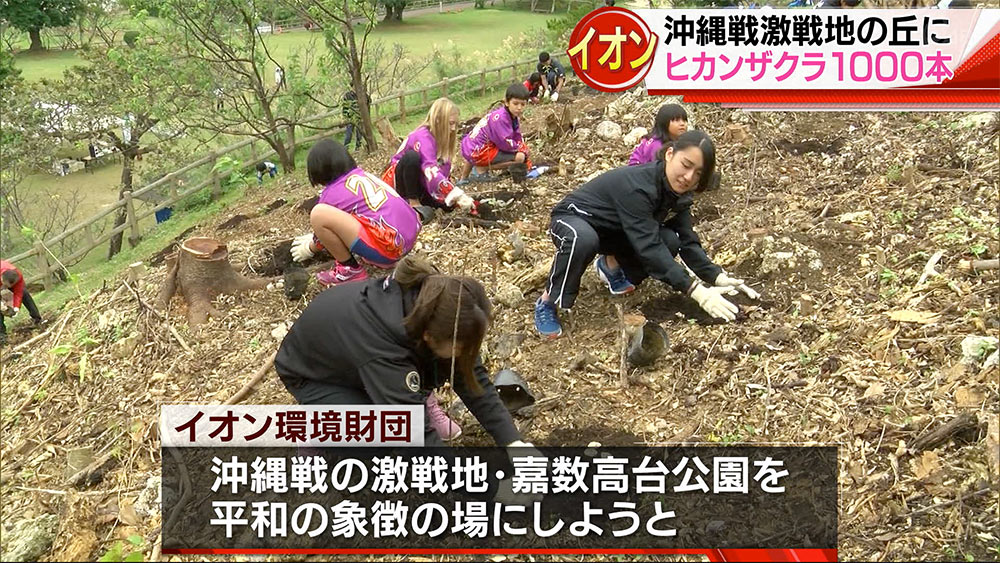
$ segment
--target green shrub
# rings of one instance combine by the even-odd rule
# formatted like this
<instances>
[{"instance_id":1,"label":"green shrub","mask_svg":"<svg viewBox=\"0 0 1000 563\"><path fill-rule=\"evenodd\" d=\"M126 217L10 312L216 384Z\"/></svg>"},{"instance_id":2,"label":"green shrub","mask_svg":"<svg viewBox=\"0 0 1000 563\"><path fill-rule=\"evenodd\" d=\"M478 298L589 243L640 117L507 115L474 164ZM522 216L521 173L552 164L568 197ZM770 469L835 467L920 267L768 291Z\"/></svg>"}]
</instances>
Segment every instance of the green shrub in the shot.
<instances>
[{"instance_id":1,"label":"green shrub","mask_svg":"<svg viewBox=\"0 0 1000 563\"><path fill-rule=\"evenodd\" d=\"M140 34L138 31L131 30L125 32L123 39L126 44L130 47L135 47Z\"/></svg>"}]
</instances>

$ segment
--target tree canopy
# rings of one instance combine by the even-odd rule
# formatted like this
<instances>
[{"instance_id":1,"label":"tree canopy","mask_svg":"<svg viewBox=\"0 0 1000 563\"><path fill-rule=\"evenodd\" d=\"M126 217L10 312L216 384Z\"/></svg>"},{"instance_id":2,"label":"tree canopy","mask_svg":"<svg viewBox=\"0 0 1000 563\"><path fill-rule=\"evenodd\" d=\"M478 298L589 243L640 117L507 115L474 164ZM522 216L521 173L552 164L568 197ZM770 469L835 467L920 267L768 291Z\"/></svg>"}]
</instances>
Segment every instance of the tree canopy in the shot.
<instances>
[{"instance_id":1,"label":"tree canopy","mask_svg":"<svg viewBox=\"0 0 1000 563\"><path fill-rule=\"evenodd\" d=\"M65 26L70 24L81 9L81 3L77 0L0 0L0 20L7 20L13 26L23 31L28 32L31 40L29 50L40 50L44 49L39 35L42 28Z\"/></svg>"}]
</instances>

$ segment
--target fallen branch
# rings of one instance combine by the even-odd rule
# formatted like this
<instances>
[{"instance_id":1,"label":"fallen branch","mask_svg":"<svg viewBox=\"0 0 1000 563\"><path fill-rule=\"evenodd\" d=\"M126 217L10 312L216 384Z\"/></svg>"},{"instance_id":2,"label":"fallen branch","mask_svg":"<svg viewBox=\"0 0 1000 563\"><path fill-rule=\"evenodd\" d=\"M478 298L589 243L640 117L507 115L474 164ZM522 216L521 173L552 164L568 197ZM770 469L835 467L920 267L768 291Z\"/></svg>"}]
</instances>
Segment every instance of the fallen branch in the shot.
<instances>
[{"instance_id":1,"label":"fallen branch","mask_svg":"<svg viewBox=\"0 0 1000 563\"><path fill-rule=\"evenodd\" d=\"M935 267L944 254L944 250L939 250L933 254L924 267L921 275L914 287L916 288L922 285L927 278L933 275L936 276L940 275L935 269Z\"/></svg>"},{"instance_id":2,"label":"fallen branch","mask_svg":"<svg viewBox=\"0 0 1000 563\"><path fill-rule=\"evenodd\" d=\"M35 336L30 339L15 346L10 350L9 354L13 354L17 352L17 351L34 343L45 337L51 333L52 329L51 328L40 334Z\"/></svg>"},{"instance_id":3,"label":"fallen branch","mask_svg":"<svg viewBox=\"0 0 1000 563\"><path fill-rule=\"evenodd\" d=\"M475 217L452 217L447 219L447 221L442 221L442 228L449 228L455 226L465 225L490 229L496 229L507 228L507 224L501 221L496 221L484 219L480 219Z\"/></svg>"},{"instance_id":4,"label":"fallen branch","mask_svg":"<svg viewBox=\"0 0 1000 563\"><path fill-rule=\"evenodd\" d=\"M961 260L958 265L958 268L963 271L972 272L987 270L993 270L1000 269L1000 259L991 259L987 260Z\"/></svg>"},{"instance_id":5,"label":"fallen branch","mask_svg":"<svg viewBox=\"0 0 1000 563\"><path fill-rule=\"evenodd\" d=\"M33 392L27 396L8 419L10 421L15 420L33 401L38 392L51 382L55 375L62 371L69 359L69 354L66 355L57 367L51 361L48 365L46 376ZM55 337L57 343L72 313L75 308L67 312L63 319Z\"/></svg>"},{"instance_id":6,"label":"fallen branch","mask_svg":"<svg viewBox=\"0 0 1000 563\"><path fill-rule=\"evenodd\" d=\"M131 286L127 281L121 282L132 292L140 306L144 309L147 310L156 316L158 320L164 320L164 316L144 301L136 289Z\"/></svg>"},{"instance_id":7,"label":"fallen branch","mask_svg":"<svg viewBox=\"0 0 1000 563\"><path fill-rule=\"evenodd\" d=\"M964 412L951 420L926 433L915 439L910 449L911 453L914 453L933 449L942 444L955 435L978 427L979 422L975 413L969 412Z\"/></svg>"},{"instance_id":8,"label":"fallen branch","mask_svg":"<svg viewBox=\"0 0 1000 563\"><path fill-rule=\"evenodd\" d=\"M77 486L84 481L95 471L105 464L114 454L114 448L110 448L109 451L83 469L73 475L67 480L67 484L71 486Z\"/></svg>"},{"instance_id":9,"label":"fallen branch","mask_svg":"<svg viewBox=\"0 0 1000 563\"><path fill-rule=\"evenodd\" d=\"M990 487L986 487L964 495L956 499L936 504L912 511L904 515L899 516L898 519L907 519L927 512L935 509L944 508L971 498L983 495L991 491Z\"/></svg>"},{"instance_id":10,"label":"fallen branch","mask_svg":"<svg viewBox=\"0 0 1000 563\"><path fill-rule=\"evenodd\" d=\"M99 496L132 492L144 489L144 486L121 487L117 488L92 491L75 492L75 494L82 496ZM14 489L31 492L38 492L60 496L69 494L72 491L19 486L15 486Z\"/></svg>"},{"instance_id":11,"label":"fallen branch","mask_svg":"<svg viewBox=\"0 0 1000 563\"><path fill-rule=\"evenodd\" d=\"M13 420L18 416L33 402L36 395L55 378L56 375L63 372L64 368L68 361L69 355L67 354L59 365L54 367L50 366L46 376L39 384L34 391L30 393L14 411L9 420Z\"/></svg>"},{"instance_id":12,"label":"fallen branch","mask_svg":"<svg viewBox=\"0 0 1000 563\"><path fill-rule=\"evenodd\" d=\"M265 362L245 385L224 403L226 405L236 404L250 394L254 387L262 380L274 363L277 354L276 350Z\"/></svg>"},{"instance_id":13,"label":"fallen branch","mask_svg":"<svg viewBox=\"0 0 1000 563\"><path fill-rule=\"evenodd\" d=\"M53 328L49 328L48 330L12 348L9 353L12 354L22 348L26 347L50 334ZM75 307L67 312L59 329L59 334L60 334L69 318L71 313L75 310Z\"/></svg>"},{"instance_id":14,"label":"fallen branch","mask_svg":"<svg viewBox=\"0 0 1000 563\"><path fill-rule=\"evenodd\" d=\"M193 354L193 351L188 345L185 341L180 335L173 325L168 325L169 332L172 334L186 352Z\"/></svg>"}]
</instances>

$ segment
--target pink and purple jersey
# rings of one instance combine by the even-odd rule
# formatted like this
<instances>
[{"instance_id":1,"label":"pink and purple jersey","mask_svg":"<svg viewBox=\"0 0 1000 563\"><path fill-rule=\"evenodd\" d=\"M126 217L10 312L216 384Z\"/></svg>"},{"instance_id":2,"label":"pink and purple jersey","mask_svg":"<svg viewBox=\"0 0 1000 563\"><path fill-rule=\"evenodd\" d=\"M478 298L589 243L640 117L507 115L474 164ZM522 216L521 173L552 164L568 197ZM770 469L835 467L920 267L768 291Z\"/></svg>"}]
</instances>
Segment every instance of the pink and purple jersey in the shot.
<instances>
[{"instance_id":1,"label":"pink and purple jersey","mask_svg":"<svg viewBox=\"0 0 1000 563\"><path fill-rule=\"evenodd\" d=\"M398 252L398 257L406 254L413 246L421 227L421 223L415 210L391 187L378 178L357 167L327 185L322 192L318 203L329 205L358 217L369 231L377 230L379 239L386 248Z\"/></svg>"},{"instance_id":2,"label":"pink and purple jersey","mask_svg":"<svg viewBox=\"0 0 1000 563\"><path fill-rule=\"evenodd\" d=\"M519 128L518 120L512 116L506 107L502 106L491 112L482 118L470 133L463 138L461 144L461 151L464 158L470 162L474 160L473 154L481 150L490 143L496 146L501 152L510 153L517 153L523 141Z\"/></svg>"},{"instance_id":3,"label":"pink and purple jersey","mask_svg":"<svg viewBox=\"0 0 1000 563\"><path fill-rule=\"evenodd\" d=\"M390 167L396 164L408 150L414 150L420 155L421 165L421 181L427 193L436 200L443 202L448 190L444 187L450 183L451 162L439 161L437 157L437 148L435 139L427 126L421 126L409 134L390 161Z\"/></svg>"},{"instance_id":4,"label":"pink and purple jersey","mask_svg":"<svg viewBox=\"0 0 1000 563\"><path fill-rule=\"evenodd\" d=\"M663 144L661 140L654 138L646 138L641 141L634 150L628 162L628 166L633 166L647 163L656 160L657 153L661 148Z\"/></svg>"}]
</instances>

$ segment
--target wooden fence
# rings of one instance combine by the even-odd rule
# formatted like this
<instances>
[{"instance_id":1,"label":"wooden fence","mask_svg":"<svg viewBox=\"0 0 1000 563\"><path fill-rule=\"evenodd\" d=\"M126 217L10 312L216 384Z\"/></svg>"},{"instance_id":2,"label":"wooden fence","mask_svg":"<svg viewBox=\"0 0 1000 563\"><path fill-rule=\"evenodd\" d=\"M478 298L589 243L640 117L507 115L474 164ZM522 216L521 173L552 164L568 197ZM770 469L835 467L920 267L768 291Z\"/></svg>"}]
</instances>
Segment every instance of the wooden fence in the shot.
<instances>
[{"instance_id":1,"label":"wooden fence","mask_svg":"<svg viewBox=\"0 0 1000 563\"><path fill-rule=\"evenodd\" d=\"M217 170L216 165L223 156L242 157L238 170L250 170L261 160L275 156L277 152L254 137L217 150L134 191L125 193L119 201L67 230L44 241L36 241L31 249L6 259L13 263L23 262L31 275L25 275L26 283L41 282L46 290L54 285L54 274L62 269L61 264L74 263L119 233L127 233L125 237L133 246L141 239L140 222L206 188L211 188L212 200L221 195L225 178L232 170ZM396 93L373 100L372 107L390 108L386 113L379 112L377 118L406 119L429 107L440 96L459 97L470 94L484 96L488 88L508 85L513 82L522 82L538 60L531 58L441 80L425 86ZM285 129L286 141L293 158L296 150L341 130L345 126L339 109L303 119L297 126L320 131L316 134L300 139L295 138L294 125ZM123 208L126 212L126 222L95 237L90 227ZM56 258L52 252L59 243L80 232L87 239L68 256ZM166 192L166 196L144 211L137 211L135 200L149 199L155 192ZM207 166L207 173L195 174ZM30 266L28 259L34 259L34 265Z\"/></svg>"},{"instance_id":2,"label":"wooden fence","mask_svg":"<svg viewBox=\"0 0 1000 563\"><path fill-rule=\"evenodd\" d=\"M443 7L455 4L468 3L473 0L410 0L404 8L404 13L419 9L431 7L440 7L443 12ZM270 32L282 32L302 28L306 28L306 20L298 16L294 16L289 18L280 19L270 22L266 21L262 22L271 26ZM376 23L382 19L385 15L384 4L380 3L376 8L375 17ZM357 18L362 22L365 18Z\"/></svg>"}]
</instances>

